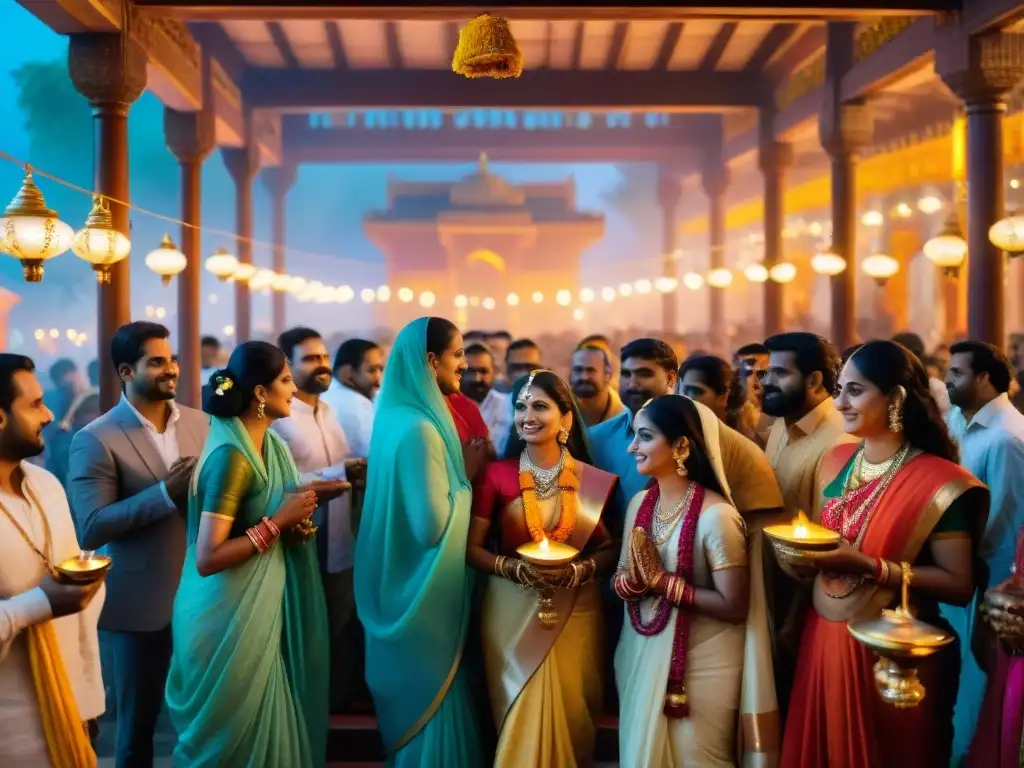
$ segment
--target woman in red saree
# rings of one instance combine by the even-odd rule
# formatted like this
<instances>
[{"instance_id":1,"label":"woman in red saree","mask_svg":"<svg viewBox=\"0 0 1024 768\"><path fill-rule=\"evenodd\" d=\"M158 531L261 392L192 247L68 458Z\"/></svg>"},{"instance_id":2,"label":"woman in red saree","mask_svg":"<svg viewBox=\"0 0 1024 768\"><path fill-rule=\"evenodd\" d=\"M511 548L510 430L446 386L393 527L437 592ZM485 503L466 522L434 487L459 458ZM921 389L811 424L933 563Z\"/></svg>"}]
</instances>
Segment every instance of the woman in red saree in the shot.
<instances>
[{"instance_id":1,"label":"woman in red saree","mask_svg":"<svg viewBox=\"0 0 1024 768\"><path fill-rule=\"evenodd\" d=\"M847 432L862 438L862 442L837 446L824 459L820 477L824 487L821 523L844 536L839 549L817 558L812 607L807 611L792 699L784 734L782 761L783 768L929 768L950 765L953 708L958 681L958 651L955 643L924 662L918 670L928 694L917 708L897 709L884 704L874 684L874 656L848 633L847 622L875 616L894 605L905 568L911 572L914 609L921 620L941 626L938 602L966 605L972 598L972 533L983 529L989 499L985 487L956 464L957 453L929 391L927 375L917 358L896 342L874 341L863 345L844 363L835 404L843 416Z\"/></svg>"},{"instance_id":2,"label":"woman in red saree","mask_svg":"<svg viewBox=\"0 0 1024 768\"><path fill-rule=\"evenodd\" d=\"M482 616L483 651L491 708L499 735L495 767L569 768L591 765L602 701L603 639L602 602L598 579L612 572L619 552L601 519L618 478L591 465L582 415L568 385L551 371L536 371L518 381L513 389L514 429L506 447L506 459L488 465L475 485L467 562L487 576ZM516 555L517 546L545 539L574 546L581 554L559 574L542 576ZM558 624L548 629L537 620L537 587L553 587Z\"/></svg>"}]
</instances>

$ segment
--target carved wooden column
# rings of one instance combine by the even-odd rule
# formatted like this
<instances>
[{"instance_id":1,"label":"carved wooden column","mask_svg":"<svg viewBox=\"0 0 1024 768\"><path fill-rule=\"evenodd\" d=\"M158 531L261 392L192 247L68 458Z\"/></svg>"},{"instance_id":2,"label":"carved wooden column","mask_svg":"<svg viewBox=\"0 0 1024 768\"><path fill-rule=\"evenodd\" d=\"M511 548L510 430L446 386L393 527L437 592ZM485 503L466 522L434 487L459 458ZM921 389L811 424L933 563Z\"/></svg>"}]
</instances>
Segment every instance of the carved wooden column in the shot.
<instances>
[{"instance_id":1,"label":"carved wooden column","mask_svg":"<svg viewBox=\"0 0 1024 768\"><path fill-rule=\"evenodd\" d=\"M709 270L715 270L726 266L726 256L725 249L726 239L725 202L724 198L729 182L729 170L717 156L705 168L702 175L702 187L708 198L709 208ZM710 294L710 321L709 334L716 344L725 339L726 333L725 293L727 288L709 286Z\"/></svg>"},{"instance_id":2,"label":"carved wooden column","mask_svg":"<svg viewBox=\"0 0 1024 768\"><path fill-rule=\"evenodd\" d=\"M769 269L783 260L783 234L785 214L784 205L784 190L785 170L792 162L793 155L791 145L770 139L770 132L759 148L759 163L764 179L764 266ZM783 294L784 286L770 279L764 283L764 333L766 337L782 332L784 323Z\"/></svg>"},{"instance_id":3,"label":"carved wooden column","mask_svg":"<svg viewBox=\"0 0 1024 768\"><path fill-rule=\"evenodd\" d=\"M126 35L107 33L89 33L70 36L68 59L69 73L76 90L86 98L92 108L94 123L94 191L109 198L113 227L130 237L130 215L126 203L130 202L129 179L128 129L127 119L130 107L144 91L147 81L147 60L145 52ZM111 266L111 281L104 285L98 285L97 311L98 317L98 357L100 369L100 404L104 411L114 406L121 396L121 386L110 356L110 341L117 328L131 321L130 281L130 258Z\"/></svg>"},{"instance_id":4,"label":"carved wooden column","mask_svg":"<svg viewBox=\"0 0 1024 768\"><path fill-rule=\"evenodd\" d=\"M971 339L1003 347L1005 343L1005 254L989 242L989 228L1004 215L1003 145L1003 119L1007 109L1006 96L1024 75L1024 36L1011 33L992 33L967 38L958 28L948 25L941 29L936 48L936 70L946 84L963 102L967 126L967 237L969 257L967 264L968 294L968 334Z\"/></svg>"},{"instance_id":5,"label":"carved wooden column","mask_svg":"<svg viewBox=\"0 0 1024 768\"><path fill-rule=\"evenodd\" d=\"M677 241L677 228L676 215L681 191L679 178L671 168L658 166L658 198L662 213L663 232L662 237L662 277L674 280L678 280L678 267L676 259ZM662 330L670 334L678 331L678 292L674 290L662 294Z\"/></svg>"},{"instance_id":6,"label":"carved wooden column","mask_svg":"<svg viewBox=\"0 0 1024 768\"><path fill-rule=\"evenodd\" d=\"M265 185L270 193L272 210L271 225L273 248L273 260L272 269L279 274L286 273L286 197L296 181L297 174L295 165L282 165L284 166L267 168L261 174ZM286 293L275 290L272 297L272 328L275 337L284 331L286 326L285 310L286 306Z\"/></svg>"},{"instance_id":7,"label":"carved wooden column","mask_svg":"<svg viewBox=\"0 0 1024 768\"><path fill-rule=\"evenodd\" d=\"M195 408L201 407L201 365L200 342L201 289L203 260L200 229L202 164L215 145L213 116L211 112L180 112L165 108L164 119L165 138L169 149L179 162L181 169L181 216L183 223L181 237L181 248L188 260L186 268L178 277L178 331L176 341L180 364L178 401Z\"/></svg>"},{"instance_id":8,"label":"carved wooden column","mask_svg":"<svg viewBox=\"0 0 1024 768\"><path fill-rule=\"evenodd\" d=\"M252 141L246 147L223 149L222 153L226 167L233 178L236 186L236 210L237 258L240 264L252 264L253 208L253 181L259 168L259 152ZM237 343L243 343L251 338L251 297L248 281L236 281L235 312L235 338Z\"/></svg>"}]
</instances>

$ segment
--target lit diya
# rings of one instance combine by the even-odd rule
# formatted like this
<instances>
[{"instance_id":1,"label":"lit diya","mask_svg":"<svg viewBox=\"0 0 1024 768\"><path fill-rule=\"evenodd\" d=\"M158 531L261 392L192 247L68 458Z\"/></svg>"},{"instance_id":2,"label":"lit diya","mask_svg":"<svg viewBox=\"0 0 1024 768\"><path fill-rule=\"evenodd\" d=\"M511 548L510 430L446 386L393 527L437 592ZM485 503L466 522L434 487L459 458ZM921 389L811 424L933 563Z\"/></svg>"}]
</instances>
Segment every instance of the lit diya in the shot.
<instances>
[{"instance_id":1,"label":"lit diya","mask_svg":"<svg viewBox=\"0 0 1024 768\"><path fill-rule=\"evenodd\" d=\"M564 566L573 561L579 554L579 550L565 543L550 540L545 537L540 542L532 541L517 548L517 554L543 576L548 575L554 576L559 574ZM539 601L537 616L538 620L543 627L549 629L557 625L559 616L553 604L554 589L550 587L542 587L538 589Z\"/></svg>"},{"instance_id":2,"label":"lit diya","mask_svg":"<svg viewBox=\"0 0 1024 768\"><path fill-rule=\"evenodd\" d=\"M883 701L898 709L917 707L925 697L927 691L919 680L916 668L922 659L929 657L954 641L955 636L942 629L917 620L910 611L909 604L910 569L904 569L903 576L901 605L894 610L883 610L881 617L848 623L848 630L852 636L880 657L874 668L876 686Z\"/></svg>"},{"instance_id":3,"label":"lit diya","mask_svg":"<svg viewBox=\"0 0 1024 768\"><path fill-rule=\"evenodd\" d=\"M841 539L840 534L811 521L806 516L802 510L791 523L772 525L764 528L764 533L770 540L779 558L790 565L805 566L813 563L814 554L831 551L838 547Z\"/></svg>"},{"instance_id":4,"label":"lit diya","mask_svg":"<svg viewBox=\"0 0 1024 768\"><path fill-rule=\"evenodd\" d=\"M92 582L102 578L111 566L112 561L109 556L96 554L92 551L82 551L78 556L66 559L60 563L56 567L60 580L82 584Z\"/></svg>"}]
</instances>

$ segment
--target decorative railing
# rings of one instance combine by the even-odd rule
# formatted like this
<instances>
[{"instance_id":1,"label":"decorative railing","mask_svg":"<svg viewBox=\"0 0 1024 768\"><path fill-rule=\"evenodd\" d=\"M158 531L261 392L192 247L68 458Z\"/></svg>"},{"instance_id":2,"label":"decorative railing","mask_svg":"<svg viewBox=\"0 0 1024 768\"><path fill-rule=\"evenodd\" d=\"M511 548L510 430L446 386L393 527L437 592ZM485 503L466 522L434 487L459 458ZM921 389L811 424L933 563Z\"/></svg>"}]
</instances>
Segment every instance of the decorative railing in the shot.
<instances>
[{"instance_id":1,"label":"decorative railing","mask_svg":"<svg viewBox=\"0 0 1024 768\"><path fill-rule=\"evenodd\" d=\"M309 128L320 130L370 129L381 130L410 130L423 131L451 129L548 131L601 129L666 128L672 125L671 114L664 113L528 111L489 109L473 109L450 111L436 109L418 109L414 110L375 110L316 113L309 115Z\"/></svg>"}]
</instances>

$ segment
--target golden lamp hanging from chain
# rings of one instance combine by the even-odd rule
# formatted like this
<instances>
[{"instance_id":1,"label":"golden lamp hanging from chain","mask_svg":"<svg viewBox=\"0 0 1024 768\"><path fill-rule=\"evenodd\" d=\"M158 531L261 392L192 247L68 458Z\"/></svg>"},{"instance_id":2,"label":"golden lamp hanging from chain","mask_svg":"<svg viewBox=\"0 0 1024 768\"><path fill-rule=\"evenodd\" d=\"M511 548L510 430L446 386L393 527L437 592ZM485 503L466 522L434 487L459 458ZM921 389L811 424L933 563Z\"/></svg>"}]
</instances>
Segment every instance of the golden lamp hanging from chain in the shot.
<instances>
[{"instance_id":1,"label":"golden lamp hanging from chain","mask_svg":"<svg viewBox=\"0 0 1024 768\"><path fill-rule=\"evenodd\" d=\"M161 282L164 286L169 286L174 276L183 271L187 265L187 258L177 247L166 232L159 247L148 254L145 259L145 265L160 276Z\"/></svg>"},{"instance_id":2,"label":"golden lamp hanging from chain","mask_svg":"<svg viewBox=\"0 0 1024 768\"><path fill-rule=\"evenodd\" d=\"M58 217L57 213L47 207L43 196L33 179L31 168L26 165L24 181L17 194L0 216L0 252L13 256L22 263L25 282L38 283L43 279L43 264L45 260L61 255L70 248L74 235L72 228Z\"/></svg>"},{"instance_id":3,"label":"golden lamp hanging from chain","mask_svg":"<svg viewBox=\"0 0 1024 768\"><path fill-rule=\"evenodd\" d=\"M74 254L83 260L91 264L99 284L109 284L111 280L110 267L126 258L131 250L130 240L113 226L111 211L107 199L101 195L93 195L93 205L83 228L76 233L71 248Z\"/></svg>"},{"instance_id":4,"label":"golden lamp hanging from chain","mask_svg":"<svg viewBox=\"0 0 1024 768\"><path fill-rule=\"evenodd\" d=\"M509 23L506 19L483 14L468 22L460 31L458 44L453 56L452 67L453 71L468 78L480 78L487 77L499 79L519 77L523 70L524 57L512 33Z\"/></svg>"}]
</instances>

